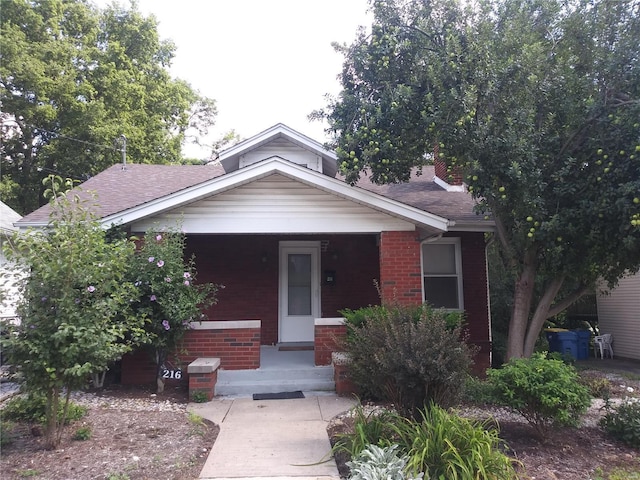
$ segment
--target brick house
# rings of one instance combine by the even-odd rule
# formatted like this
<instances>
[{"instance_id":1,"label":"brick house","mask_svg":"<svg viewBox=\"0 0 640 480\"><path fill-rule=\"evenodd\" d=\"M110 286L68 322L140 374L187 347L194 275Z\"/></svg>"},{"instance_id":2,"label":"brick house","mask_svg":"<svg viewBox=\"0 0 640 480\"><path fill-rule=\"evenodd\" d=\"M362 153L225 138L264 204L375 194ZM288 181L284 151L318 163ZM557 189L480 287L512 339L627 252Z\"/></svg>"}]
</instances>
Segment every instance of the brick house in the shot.
<instances>
[{"instance_id":1,"label":"brick house","mask_svg":"<svg viewBox=\"0 0 640 480\"><path fill-rule=\"evenodd\" d=\"M208 320L194 325L185 340L185 362L201 357L218 357L221 369L254 369L260 367L260 345L314 344L316 365L331 362L331 332L340 331L339 310L395 301L412 305L427 301L434 306L465 311L471 342L480 347L475 366L480 372L489 366L491 347L485 233L494 230L493 222L473 213L474 202L462 185L446 184L446 172L426 166L406 184L376 185L364 178L353 187L339 177L336 155L317 142L280 123L222 152L215 164L180 166L130 164L114 165L82 184L80 188L98 193L98 213L104 225L123 224L134 234L181 224L187 236L188 254L194 253L199 279L225 285L217 304L207 312ZM123 359L123 382L148 382L156 375L151 364L141 353ZM20 228L45 226L49 218L46 205L16 223Z\"/></svg>"}]
</instances>

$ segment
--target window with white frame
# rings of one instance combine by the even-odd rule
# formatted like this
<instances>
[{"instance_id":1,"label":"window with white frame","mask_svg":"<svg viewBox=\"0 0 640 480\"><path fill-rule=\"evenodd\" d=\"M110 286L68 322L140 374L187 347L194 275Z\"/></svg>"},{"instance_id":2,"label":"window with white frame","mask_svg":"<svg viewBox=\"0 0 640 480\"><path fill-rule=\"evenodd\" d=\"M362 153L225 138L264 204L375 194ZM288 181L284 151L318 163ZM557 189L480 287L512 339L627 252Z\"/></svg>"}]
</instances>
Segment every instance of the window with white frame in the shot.
<instances>
[{"instance_id":1,"label":"window with white frame","mask_svg":"<svg viewBox=\"0 0 640 480\"><path fill-rule=\"evenodd\" d=\"M425 302L436 308L457 309L463 309L462 276L460 238L442 238L434 241L425 241L422 245L423 298Z\"/></svg>"}]
</instances>

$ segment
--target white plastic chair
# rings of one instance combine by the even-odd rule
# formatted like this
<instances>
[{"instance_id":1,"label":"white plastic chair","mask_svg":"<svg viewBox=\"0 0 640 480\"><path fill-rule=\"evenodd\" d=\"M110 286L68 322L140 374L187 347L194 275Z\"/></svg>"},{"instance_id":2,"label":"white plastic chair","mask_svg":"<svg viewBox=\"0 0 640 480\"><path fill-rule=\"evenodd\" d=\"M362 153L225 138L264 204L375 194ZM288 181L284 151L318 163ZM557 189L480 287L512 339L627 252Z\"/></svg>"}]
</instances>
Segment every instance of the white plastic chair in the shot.
<instances>
[{"instance_id":1,"label":"white plastic chair","mask_svg":"<svg viewBox=\"0 0 640 480\"><path fill-rule=\"evenodd\" d=\"M599 350L600 354L600 358L601 356L602 360L607 352L612 360L614 355L612 345L612 334L604 334L602 335L594 337L594 344L596 348L596 357Z\"/></svg>"}]
</instances>

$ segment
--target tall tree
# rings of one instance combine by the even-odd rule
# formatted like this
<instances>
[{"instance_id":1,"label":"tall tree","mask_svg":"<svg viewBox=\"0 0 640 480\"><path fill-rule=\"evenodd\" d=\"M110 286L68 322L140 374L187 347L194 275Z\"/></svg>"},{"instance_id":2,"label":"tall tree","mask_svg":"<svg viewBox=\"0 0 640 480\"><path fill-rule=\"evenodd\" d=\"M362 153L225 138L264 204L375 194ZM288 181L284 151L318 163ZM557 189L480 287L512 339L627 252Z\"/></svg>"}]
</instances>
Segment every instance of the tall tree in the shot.
<instances>
[{"instance_id":1,"label":"tall tree","mask_svg":"<svg viewBox=\"0 0 640 480\"><path fill-rule=\"evenodd\" d=\"M134 2L130 9L114 6L101 10L84 0L3 0L0 21L0 104L2 128L1 188L2 200L24 215L44 203L41 180L51 172L78 179L85 179L121 159L122 144L113 142L126 136L128 158L137 163L176 163L182 161L181 145L189 128L204 130L213 124L217 109L213 100L202 97L185 82L171 78L168 70L175 51L175 45L158 37L156 18L141 15Z\"/></svg>"},{"instance_id":2,"label":"tall tree","mask_svg":"<svg viewBox=\"0 0 640 480\"><path fill-rule=\"evenodd\" d=\"M469 188L479 203L479 213L492 213L503 252L514 274L514 298L507 345L507 358L530 356L545 321L594 288L599 277L613 285L626 269L636 270L640 265L640 137L640 0L479 0L475 2L444 0L377 0L373 3L374 21L370 32L361 31L353 45L336 47L345 55L341 94L315 115L327 118L335 138L342 171L354 183L364 169L378 183L407 181L411 168L424 165L435 156L453 169L461 169Z\"/></svg>"}]
</instances>

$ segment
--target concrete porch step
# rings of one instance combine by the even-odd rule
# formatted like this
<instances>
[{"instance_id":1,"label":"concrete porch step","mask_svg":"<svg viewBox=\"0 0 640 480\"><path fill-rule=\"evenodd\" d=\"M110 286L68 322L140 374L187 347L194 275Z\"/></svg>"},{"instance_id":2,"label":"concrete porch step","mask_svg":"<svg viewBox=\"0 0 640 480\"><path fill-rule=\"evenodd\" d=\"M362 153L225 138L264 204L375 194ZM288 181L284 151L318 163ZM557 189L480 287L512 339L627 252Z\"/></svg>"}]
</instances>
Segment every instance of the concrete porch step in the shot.
<instances>
[{"instance_id":1,"label":"concrete porch step","mask_svg":"<svg viewBox=\"0 0 640 480\"><path fill-rule=\"evenodd\" d=\"M273 393L298 390L305 391L335 391L334 372L332 366L309 367L274 368L250 370L218 370L218 377L215 391L216 395L248 395L256 393Z\"/></svg>"}]
</instances>

